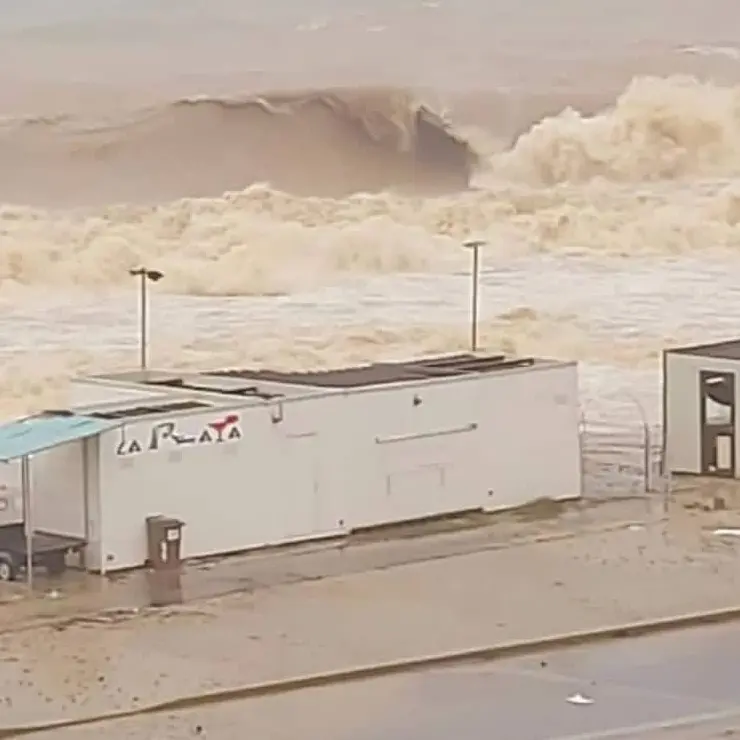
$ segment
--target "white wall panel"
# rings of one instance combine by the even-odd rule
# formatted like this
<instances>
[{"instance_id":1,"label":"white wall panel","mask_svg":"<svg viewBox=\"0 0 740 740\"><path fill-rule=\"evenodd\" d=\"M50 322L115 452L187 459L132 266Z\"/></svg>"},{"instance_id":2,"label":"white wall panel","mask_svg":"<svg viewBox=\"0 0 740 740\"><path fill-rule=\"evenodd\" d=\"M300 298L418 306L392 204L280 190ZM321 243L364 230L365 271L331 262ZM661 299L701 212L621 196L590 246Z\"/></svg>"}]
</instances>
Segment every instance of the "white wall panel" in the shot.
<instances>
[{"instance_id":1,"label":"white wall panel","mask_svg":"<svg viewBox=\"0 0 740 740\"><path fill-rule=\"evenodd\" d=\"M184 520L183 556L200 556L341 533L355 528L473 509L491 509L516 506L540 497L565 498L580 495L577 373L574 365L504 371L461 379L287 399L247 408L137 421L100 439L102 553L110 570L141 565L146 556L145 517L160 514ZM236 419L220 443L209 424L232 413Z\"/></svg>"}]
</instances>

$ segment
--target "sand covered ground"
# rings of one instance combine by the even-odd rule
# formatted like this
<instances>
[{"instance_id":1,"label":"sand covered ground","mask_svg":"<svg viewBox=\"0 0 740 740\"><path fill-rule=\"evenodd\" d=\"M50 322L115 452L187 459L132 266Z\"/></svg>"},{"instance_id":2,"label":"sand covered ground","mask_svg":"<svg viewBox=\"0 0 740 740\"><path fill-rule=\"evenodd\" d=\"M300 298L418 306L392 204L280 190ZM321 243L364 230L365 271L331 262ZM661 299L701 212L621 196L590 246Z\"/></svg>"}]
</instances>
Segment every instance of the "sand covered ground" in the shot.
<instances>
[{"instance_id":1,"label":"sand covered ground","mask_svg":"<svg viewBox=\"0 0 740 740\"><path fill-rule=\"evenodd\" d=\"M217 689L435 653L736 605L740 574L734 539L715 536L718 515L674 504L669 527L661 522L662 508L659 500L563 512L547 523L538 515L523 514L497 530L495 525L433 535L356 543L341 550L327 549L226 560L191 578L235 584L241 576L247 590L158 610L124 611L4 633L0 639L0 694L4 695L3 726L89 716ZM58 605L59 615L69 617L75 606L90 609L95 603L90 595L80 601L62 591L60 599L44 599ZM30 608L20 600L3 608L26 611ZM145 737L153 726L144 722L140 734L119 737ZM134 590L121 591L134 606Z\"/></svg>"}]
</instances>

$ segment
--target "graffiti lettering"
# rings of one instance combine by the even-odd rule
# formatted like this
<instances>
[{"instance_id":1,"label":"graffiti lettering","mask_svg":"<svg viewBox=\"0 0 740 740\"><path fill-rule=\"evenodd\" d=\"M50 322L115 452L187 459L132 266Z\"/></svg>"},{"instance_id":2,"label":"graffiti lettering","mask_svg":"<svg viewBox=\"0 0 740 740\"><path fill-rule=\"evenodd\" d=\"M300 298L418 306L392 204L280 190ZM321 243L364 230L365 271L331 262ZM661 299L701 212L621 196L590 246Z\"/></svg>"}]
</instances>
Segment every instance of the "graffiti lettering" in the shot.
<instances>
[{"instance_id":1,"label":"graffiti lettering","mask_svg":"<svg viewBox=\"0 0 740 740\"><path fill-rule=\"evenodd\" d=\"M148 451L158 451L163 443L170 442L177 446L188 444L192 444L196 442L196 437L192 435L187 435L179 433L174 422L163 422L156 425L152 428L148 445Z\"/></svg>"},{"instance_id":2,"label":"graffiti lettering","mask_svg":"<svg viewBox=\"0 0 740 740\"><path fill-rule=\"evenodd\" d=\"M153 426L145 442L135 438L127 437L123 428L121 438L116 448L116 455L121 456L129 456L139 454L143 452L155 452L167 447L177 448L187 446L218 444L240 440L242 436L238 414L229 414L223 418L207 423L197 434L185 433L179 430L175 422L170 421L157 423Z\"/></svg>"}]
</instances>

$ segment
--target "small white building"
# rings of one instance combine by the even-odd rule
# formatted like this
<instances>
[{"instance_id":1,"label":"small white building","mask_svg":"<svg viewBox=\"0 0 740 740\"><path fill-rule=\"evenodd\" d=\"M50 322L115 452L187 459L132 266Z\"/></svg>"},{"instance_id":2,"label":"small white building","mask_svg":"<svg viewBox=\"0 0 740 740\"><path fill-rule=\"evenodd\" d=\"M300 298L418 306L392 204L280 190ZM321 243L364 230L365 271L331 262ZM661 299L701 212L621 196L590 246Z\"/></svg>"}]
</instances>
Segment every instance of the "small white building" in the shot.
<instances>
[{"instance_id":1,"label":"small white building","mask_svg":"<svg viewBox=\"0 0 740 740\"><path fill-rule=\"evenodd\" d=\"M15 432L26 444L3 454L3 434L0 428L0 460L30 454L31 508L35 528L87 540L87 568L102 572L141 566L147 559L146 519L158 515L183 521L182 557L187 558L239 551L293 541L340 535L362 528L470 510L495 510L519 506L543 497L561 500L581 495L577 364L527 358L458 355L400 363L385 363L323 372L289 373L243 370L201 373L142 371L78 379L72 385L73 420L92 420L82 440L73 437L55 449ZM70 412L50 412L57 422Z\"/></svg>"},{"instance_id":2,"label":"small white building","mask_svg":"<svg viewBox=\"0 0 740 740\"><path fill-rule=\"evenodd\" d=\"M664 465L668 473L737 478L740 455L740 439L736 404L739 393L740 363L740 340L728 341L666 350L663 354L663 403Z\"/></svg>"}]
</instances>

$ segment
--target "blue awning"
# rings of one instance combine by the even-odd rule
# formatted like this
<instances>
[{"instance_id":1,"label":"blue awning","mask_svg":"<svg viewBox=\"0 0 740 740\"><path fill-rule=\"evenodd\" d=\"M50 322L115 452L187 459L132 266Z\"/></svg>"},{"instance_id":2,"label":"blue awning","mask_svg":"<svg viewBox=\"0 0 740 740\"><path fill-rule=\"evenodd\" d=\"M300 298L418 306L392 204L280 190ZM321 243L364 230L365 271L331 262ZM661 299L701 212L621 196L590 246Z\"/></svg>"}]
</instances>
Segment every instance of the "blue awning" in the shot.
<instances>
[{"instance_id":1,"label":"blue awning","mask_svg":"<svg viewBox=\"0 0 740 740\"><path fill-rule=\"evenodd\" d=\"M42 415L16 421L0 426L0 461L5 462L47 450L60 445L96 435L120 425L120 421L106 420L83 416L71 415Z\"/></svg>"}]
</instances>

